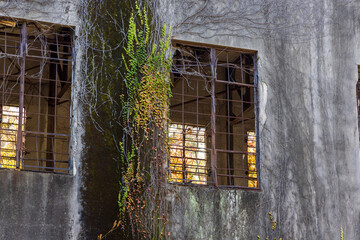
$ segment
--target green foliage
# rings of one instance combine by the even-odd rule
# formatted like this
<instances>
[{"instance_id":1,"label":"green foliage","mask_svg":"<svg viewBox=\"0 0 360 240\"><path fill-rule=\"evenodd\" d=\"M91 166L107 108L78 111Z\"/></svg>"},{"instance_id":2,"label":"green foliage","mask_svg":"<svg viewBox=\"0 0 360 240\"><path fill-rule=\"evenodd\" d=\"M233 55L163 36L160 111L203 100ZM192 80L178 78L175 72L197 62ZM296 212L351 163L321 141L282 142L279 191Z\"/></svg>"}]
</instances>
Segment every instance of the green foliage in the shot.
<instances>
[{"instance_id":1,"label":"green foliage","mask_svg":"<svg viewBox=\"0 0 360 240\"><path fill-rule=\"evenodd\" d=\"M277 227L277 222L274 218L272 211L271 210L268 214L270 222L271 222L271 226L272 232L276 232L275 231ZM257 240L261 240L261 238L258 234L257 236ZM269 240L269 236L268 235L265 239L265 240ZM278 240L282 240L284 238L279 238ZM274 240L277 240L277 239L278 238L274 238Z\"/></svg>"},{"instance_id":2,"label":"green foliage","mask_svg":"<svg viewBox=\"0 0 360 240\"><path fill-rule=\"evenodd\" d=\"M132 130L137 133L142 130L146 130L146 126L150 121L154 121L159 124L163 123L166 118L163 111L167 108L168 98L171 93L170 82L168 78L172 61L170 57L165 57L170 45L170 33L166 39L166 26L163 27L162 36L158 47L155 43L151 47L149 41L150 29L148 23L146 9L142 13L137 6L138 14L140 18L141 24L143 24L142 28L138 29L135 23L134 16L131 16L129 23L128 41L125 50L126 56L123 56L126 72L125 85L127 89L127 101L123 101L123 120L131 122Z\"/></svg>"},{"instance_id":3,"label":"green foliage","mask_svg":"<svg viewBox=\"0 0 360 240\"><path fill-rule=\"evenodd\" d=\"M344 236L342 224L340 227L340 239L343 240L344 240Z\"/></svg>"},{"instance_id":4,"label":"green foliage","mask_svg":"<svg viewBox=\"0 0 360 240\"><path fill-rule=\"evenodd\" d=\"M162 160L166 147L166 125L168 121L168 106L171 93L171 84L169 76L172 61L171 57L167 56L170 46L170 34L168 34L165 25L162 29L160 41L156 44L152 42L148 17L146 9L141 10L136 4L136 14L132 14L130 18L126 44L122 58L124 63L124 94L120 96L122 108L121 122L126 132L120 145L121 154L121 162L123 166L121 185L121 190L118 197L118 203L121 219L127 214L130 219L133 233L143 239L161 239L164 233L166 218L154 205L149 206L149 198L158 205L160 190L153 187L147 189L148 185L159 186L159 177L153 176L161 172ZM144 212L147 207L153 216L145 216ZM144 223L144 217L151 218L150 222ZM144 199L144 194L148 194L148 199ZM151 152L145 149L150 146Z\"/></svg>"},{"instance_id":5,"label":"green foliage","mask_svg":"<svg viewBox=\"0 0 360 240\"><path fill-rule=\"evenodd\" d=\"M120 212L124 213L125 211L126 204L125 204L128 198L128 194L130 189L130 184L131 184L130 180L131 180L134 173L134 161L131 160L135 157L134 147L133 147L131 152L128 153L128 158L126 158L130 160L130 162L125 175L123 179L122 190L119 194L119 198L118 203L120 211ZM123 155L122 158L123 160Z\"/></svg>"},{"instance_id":6,"label":"green foliage","mask_svg":"<svg viewBox=\"0 0 360 240\"><path fill-rule=\"evenodd\" d=\"M268 214L269 215L269 219L271 223L271 228L273 232L276 230L277 226L277 220L276 222L274 218L271 210ZM341 224L340 229L340 240L344 240L344 237L343 228ZM261 238L258 234L257 236L257 240L261 240ZM269 240L269 236L268 235L265 239L265 240ZM279 238L278 240L283 240L283 238ZM277 240L277 238L274 238L274 240Z\"/></svg>"}]
</instances>

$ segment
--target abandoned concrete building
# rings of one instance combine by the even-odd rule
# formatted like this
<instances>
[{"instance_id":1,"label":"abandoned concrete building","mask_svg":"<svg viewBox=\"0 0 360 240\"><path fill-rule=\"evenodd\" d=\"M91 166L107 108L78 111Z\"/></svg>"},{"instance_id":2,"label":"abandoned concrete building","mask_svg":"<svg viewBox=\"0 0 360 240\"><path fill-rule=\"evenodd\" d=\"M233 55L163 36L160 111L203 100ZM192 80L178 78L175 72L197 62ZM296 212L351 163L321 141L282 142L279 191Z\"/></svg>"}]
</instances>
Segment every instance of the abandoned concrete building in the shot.
<instances>
[{"instance_id":1,"label":"abandoned concrete building","mask_svg":"<svg viewBox=\"0 0 360 240\"><path fill-rule=\"evenodd\" d=\"M168 102L169 123L166 132L169 142L167 161L163 163L167 172L164 182L167 219L165 239L264 239L268 236L279 239L339 239L360 240L360 161L359 157L360 95L360 2L349 0L311 0L306 4L299 0L199 1L152 0L138 1L141 7L148 5L152 16L171 28L171 48L172 64L168 79L171 83L171 96ZM113 99L120 99L121 93L114 93L123 76L118 74L126 36L124 28L132 11L138 11L134 0L85 0L70 1L64 0L5 1L0 1L0 239L94 239L110 230L119 213L119 160L120 137L115 136L123 131L114 116L120 116ZM124 235L115 232L106 239L125 239Z\"/></svg>"}]
</instances>

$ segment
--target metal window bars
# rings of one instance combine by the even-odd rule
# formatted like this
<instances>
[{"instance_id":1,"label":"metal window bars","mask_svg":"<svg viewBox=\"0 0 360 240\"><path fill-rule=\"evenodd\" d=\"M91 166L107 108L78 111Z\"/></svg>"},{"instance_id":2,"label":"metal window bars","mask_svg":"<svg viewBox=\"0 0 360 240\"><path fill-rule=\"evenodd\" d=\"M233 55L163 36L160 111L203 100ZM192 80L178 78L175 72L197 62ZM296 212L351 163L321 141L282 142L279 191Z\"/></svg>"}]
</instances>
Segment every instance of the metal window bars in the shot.
<instances>
[{"instance_id":1,"label":"metal window bars","mask_svg":"<svg viewBox=\"0 0 360 240\"><path fill-rule=\"evenodd\" d=\"M0 161L0 168L14 168L20 170L63 173L70 173L72 166L70 156L70 122L71 90L73 55L73 30L67 27L36 22L16 21L0 21L0 92L1 96L0 107L1 132L0 143L1 148Z\"/></svg>"},{"instance_id":2,"label":"metal window bars","mask_svg":"<svg viewBox=\"0 0 360 240\"><path fill-rule=\"evenodd\" d=\"M208 47L193 45L188 45L180 42L173 45L175 52L173 58L173 64L171 76L172 82L172 97L170 101L170 117L171 123L169 127L170 153L170 159L168 165L169 171L168 180L174 183L212 185L223 187L231 187L255 189L260 189L259 158L258 117L256 59L256 52L236 50L216 47Z\"/></svg>"},{"instance_id":3,"label":"metal window bars","mask_svg":"<svg viewBox=\"0 0 360 240\"><path fill-rule=\"evenodd\" d=\"M171 179L176 182L183 182L184 178L187 182L184 183L202 184L206 184L207 180L208 167L206 165L206 153L205 132L205 128L173 123L169 126L170 150L170 154L171 158L170 162L170 166L172 170L170 174Z\"/></svg>"}]
</instances>

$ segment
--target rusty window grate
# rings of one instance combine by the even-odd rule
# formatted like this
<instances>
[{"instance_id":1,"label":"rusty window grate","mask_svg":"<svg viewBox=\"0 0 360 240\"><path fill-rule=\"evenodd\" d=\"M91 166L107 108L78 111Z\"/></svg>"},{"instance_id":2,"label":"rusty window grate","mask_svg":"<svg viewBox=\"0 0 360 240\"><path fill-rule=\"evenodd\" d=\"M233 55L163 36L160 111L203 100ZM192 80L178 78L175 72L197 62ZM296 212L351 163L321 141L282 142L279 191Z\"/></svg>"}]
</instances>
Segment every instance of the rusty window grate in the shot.
<instances>
[{"instance_id":1,"label":"rusty window grate","mask_svg":"<svg viewBox=\"0 0 360 240\"><path fill-rule=\"evenodd\" d=\"M169 126L170 158L168 166L169 171L168 178L171 183L206 185L255 189L260 189L259 179L260 177L259 170L258 106L257 93L256 53L249 51L233 50L216 47L193 46L181 43L174 43L174 49L173 64L171 76L172 82L172 96L170 100L170 118L171 122Z\"/></svg>"},{"instance_id":2,"label":"rusty window grate","mask_svg":"<svg viewBox=\"0 0 360 240\"><path fill-rule=\"evenodd\" d=\"M70 117L73 47L73 30L67 27L34 22L16 21L0 21L0 93L1 97L0 106L0 118L1 122L0 141L1 150L0 159L0 168L13 168L21 170L62 173L70 173L72 168L70 156Z\"/></svg>"},{"instance_id":3,"label":"rusty window grate","mask_svg":"<svg viewBox=\"0 0 360 240\"><path fill-rule=\"evenodd\" d=\"M207 180L208 167L206 163L206 155L205 128L181 124L170 124L169 128L170 148L170 154L171 158L170 162L170 166L172 170L170 174L170 178L177 182L182 182L182 179L189 181L185 183L206 184Z\"/></svg>"},{"instance_id":4,"label":"rusty window grate","mask_svg":"<svg viewBox=\"0 0 360 240\"><path fill-rule=\"evenodd\" d=\"M20 118L19 117L19 107L9 106L2 106L1 130L2 129L0 138L1 146L1 158L0 167L5 168L16 168L16 152L17 132L19 125ZM24 116L22 124L22 128L24 131L24 121L26 118L25 110L22 111ZM25 140L23 136L22 144L25 144ZM22 168L22 164L20 162L20 168Z\"/></svg>"}]
</instances>

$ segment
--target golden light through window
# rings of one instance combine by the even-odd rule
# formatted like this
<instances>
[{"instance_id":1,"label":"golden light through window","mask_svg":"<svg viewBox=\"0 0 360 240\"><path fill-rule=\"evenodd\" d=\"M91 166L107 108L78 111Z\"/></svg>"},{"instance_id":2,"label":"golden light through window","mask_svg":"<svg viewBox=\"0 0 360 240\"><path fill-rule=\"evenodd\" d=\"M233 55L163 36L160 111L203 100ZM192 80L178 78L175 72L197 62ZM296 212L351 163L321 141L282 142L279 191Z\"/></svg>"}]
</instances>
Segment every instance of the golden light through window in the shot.
<instances>
[{"instance_id":1,"label":"golden light through window","mask_svg":"<svg viewBox=\"0 0 360 240\"><path fill-rule=\"evenodd\" d=\"M19 118L19 107L11 106L2 106L1 125L1 132L0 136L1 148L1 152L0 167L5 168L16 168L16 144L18 127L20 119ZM22 131L24 131L24 120L22 126ZM23 144L25 141L25 137L23 137ZM20 161L20 168L22 168L22 164ZM25 120L25 111L23 111L24 117Z\"/></svg>"},{"instance_id":2,"label":"golden light through window","mask_svg":"<svg viewBox=\"0 0 360 240\"><path fill-rule=\"evenodd\" d=\"M257 151L258 143L258 109L257 56L255 52L223 48L223 47L200 46L196 44L192 46L174 41L174 48L173 65L171 70L172 94L170 101L170 120L173 124L169 126L170 147L169 170L169 181L186 184L193 184L212 185L218 187L229 187L253 189L259 189L259 151Z\"/></svg>"},{"instance_id":3,"label":"golden light through window","mask_svg":"<svg viewBox=\"0 0 360 240\"><path fill-rule=\"evenodd\" d=\"M170 181L176 182L180 182L202 184L206 184L206 180L207 172L206 167L205 134L205 128L186 125L176 124L171 124L169 128L170 148Z\"/></svg>"},{"instance_id":4,"label":"golden light through window","mask_svg":"<svg viewBox=\"0 0 360 240\"><path fill-rule=\"evenodd\" d=\"M254 131L248 131L248 138L247 140L248 146L247 150L248 154L248 161L249 177L255 179L249 179L248 182L248 187L251 187L256 188L257 186L257 179L256 158L256 136Z\"/></svg>"},{"instance_id":5,"label":"golden light through window","mask_svg":"<svg viewBox=\"0 0 360 240\"><path fill-rule=\"evenodd\" d=\"M0 64L0 92L1 148L0 168L14 168L21 170L54 172L64 174L72 173L70 140L71 114L71 97L73 54L73 29L69 27L54 25L40 24L36 22L18 20L16 26L4 25L0 31L0 46L2 44ZM23 117L23 122L19 120Z\"/></svg>"}]
</instances>

